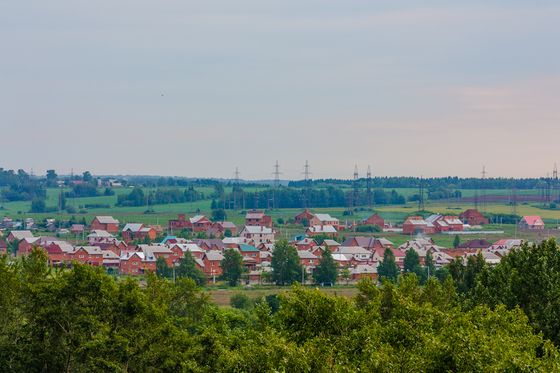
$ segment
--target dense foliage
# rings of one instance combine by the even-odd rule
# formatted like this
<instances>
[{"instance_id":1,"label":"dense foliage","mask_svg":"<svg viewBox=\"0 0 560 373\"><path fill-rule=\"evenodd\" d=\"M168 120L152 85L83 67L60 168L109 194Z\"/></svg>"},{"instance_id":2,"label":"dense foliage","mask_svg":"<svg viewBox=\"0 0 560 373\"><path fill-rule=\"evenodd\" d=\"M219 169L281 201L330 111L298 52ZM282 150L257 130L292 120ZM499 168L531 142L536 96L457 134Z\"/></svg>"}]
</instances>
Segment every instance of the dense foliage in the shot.
<instances>
[{"instance_id":1,"label":"dense foliage","mask_svg":"<svg viewBox=\"0 0 560 373\"><path fill-rule=\"evenodd\" d=\"M464 311L454 295L453 281L440 282L432 278L421 288L413 274L401 277L397 285L387 283L380 288L370 282L361 282L357 299L330 296L318 290L309 290L296 286L291 291L251 303L239 296L231 302L241 310L214 307L191 279L178 279L176 283L149 275L144 286L131 279L116 280L98 268L76 265L72 270L48 271L45 255L36 250L29 258L11 264L5 257L0 260L0 282L4 286L0 296L0 359L3 371L18 372L53 371L80 372L84 371L121 372L179 371L202 372L240 371L251 372L284 371L288 372L419 371L435 372L448 371L466 372L481 371L534 371L551 372L560 370L560 357L554 345L533 332L522 310L497 306L494 311L483 304Z\"/></svg>"},{"instance_id":2,"label":"dense foliage","mask_svg":"<svg viewBox=\"0 0 560 373\"><path fill-rule=\"evenodd\" d=\"M356 191L355 196L352 190L329 186L325 188L317 188L303 189L290 187L268 188L260 191L244 192L241 188L237 187L236 191L231 193L222 195L215 205L222 206L227 209L232 209L241 206L245 208L266 208L273 207L277 208L332 207L346 207L351 199L356 206L360 206L369 205L368 196L365 190ZM382 189L375 189L372 193L371 199L376 205L397 204L404 204L406 201L405 197L399 194L394 190L390 191L386 191Z\"/></svg>"},{"instance_id":3,"label":"dense foliage","mask_svg":"<svg viewBox=\"0 0 560 373\"><path fill-rule=\"evenodd\" d=\"M145 192L142 188L135 188L128 194L122 194L118 196L117 206L142 206L147 205L168 204L177 203L192 202L204 199L204 194L196 191L192 186L184 190L176 189L168 189Z\"/></svg>"}]
</instances>

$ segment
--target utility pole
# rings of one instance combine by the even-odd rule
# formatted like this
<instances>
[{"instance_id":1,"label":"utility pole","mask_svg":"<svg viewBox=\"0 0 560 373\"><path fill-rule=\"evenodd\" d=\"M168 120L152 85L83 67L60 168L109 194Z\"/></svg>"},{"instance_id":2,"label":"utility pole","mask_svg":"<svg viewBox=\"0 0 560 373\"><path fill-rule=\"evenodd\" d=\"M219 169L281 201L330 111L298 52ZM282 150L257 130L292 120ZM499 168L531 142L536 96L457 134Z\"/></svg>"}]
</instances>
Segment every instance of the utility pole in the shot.
<instances>
[{"instance_id":1,"label":"utility pole","mask_svg":"<svg viewBox=\"0 0 560 373\"><path fill-rule=\"evenodd\" d=\"M368 207L371 208L372 208L373 203L371 186L372 178L371 167L372 166L368 165L367 174L366 184L367 190L367 197Z\"/></svg>"}]
</instances>

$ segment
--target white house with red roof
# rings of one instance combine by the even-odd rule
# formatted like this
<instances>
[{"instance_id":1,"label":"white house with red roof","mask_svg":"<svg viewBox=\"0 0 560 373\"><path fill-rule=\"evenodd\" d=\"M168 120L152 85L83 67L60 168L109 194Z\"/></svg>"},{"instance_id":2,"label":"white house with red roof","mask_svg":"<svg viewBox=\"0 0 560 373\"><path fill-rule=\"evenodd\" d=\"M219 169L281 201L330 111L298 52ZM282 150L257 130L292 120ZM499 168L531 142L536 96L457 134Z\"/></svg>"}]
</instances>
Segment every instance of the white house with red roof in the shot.
<instances>
[{"instance_id":1,"label":"white house with red roof","mask_svg":"<svg viewBox=\"0 0 560 373\"><path fill-rule=\"evenodd\" d=\"M521 220L518 224L518 227L521 229L536 230L540 230L545 228L545 226L544 222L540 216L523 216Z\"/></svg>"}]
</instances>

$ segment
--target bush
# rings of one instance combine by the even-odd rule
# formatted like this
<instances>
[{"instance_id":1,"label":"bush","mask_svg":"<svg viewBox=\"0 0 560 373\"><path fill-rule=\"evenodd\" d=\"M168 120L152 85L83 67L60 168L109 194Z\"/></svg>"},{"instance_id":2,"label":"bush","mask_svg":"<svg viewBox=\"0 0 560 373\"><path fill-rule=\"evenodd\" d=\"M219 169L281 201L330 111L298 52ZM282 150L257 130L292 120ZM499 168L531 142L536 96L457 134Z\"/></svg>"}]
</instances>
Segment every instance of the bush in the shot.
<instances>
[{"instance_id":1,"label":"bush","mask_svg":"<svg viewBox=\"0 0 560 373\"><path fill-rule=\"evenodd\" d=\"M238 309L249 310L253 308L254 303L248 296L244 294L238 293L239 294L234 294L230 299L230 305L234 308Z\"/></svg>"},{"instance_id":2,"label":"bush","mask_svg":"<svg viewBox=\"0 0 560 373\"><path fill-rule=\"evenodd\" d=\"M380 232L382 231L380 227L376 225L360 225L356 227L356 232L372 232L370 233Z\"/></svg>"}]
</instances>

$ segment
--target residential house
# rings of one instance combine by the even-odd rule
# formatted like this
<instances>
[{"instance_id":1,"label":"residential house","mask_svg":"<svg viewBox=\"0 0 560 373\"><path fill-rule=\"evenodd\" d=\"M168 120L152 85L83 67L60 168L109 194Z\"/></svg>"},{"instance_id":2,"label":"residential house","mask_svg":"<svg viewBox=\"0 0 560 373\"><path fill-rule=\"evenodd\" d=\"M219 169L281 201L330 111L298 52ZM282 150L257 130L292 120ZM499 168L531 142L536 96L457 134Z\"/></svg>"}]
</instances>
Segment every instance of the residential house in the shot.
<instances>
[{"instance_id":1,"label":"residential house","mask_svg":"<svg viewBox=\"0 0 560 373\"><path fill-rule=\"evenodd\" d=\"M358 264L354 266L349 268L351 275L352 280L357 281L367 278L374 280L378 279L378 274L377 270L378 266L378 263L374 263L370 264Z\"/></svg>"},{"instance_id":2,"label":"residential house","mask_svg":"<svg viewBox=\"0 0 560 373\"><path fill-rule=\"evenodd\" d=\"M110 216L96 216L93 220L90 226L92 230L103 230L115 234L119 232L119 221Z\"/></svg>"},{"instance_id":3,"label":"residential house","mask_svg":"<svg viewBox=\"0 0 560 373\"><path fill-rule=\"evenodd\" d=\"M99 246L101 244L112 244L117 242L118 241L115 237L115 236L108 232L104 230L92 230L88 236L87 235L89 245L95 246Z\"/></svg>"},{"instance_id":4,"label":"residential house","mask_svg":"<svg viewBox=\"0 0 560 373\"><path fill-rule=\"evenodd\" d=\"M71 260L78 263L82 264L86 264L94 266L103 266L103 254L100 247L94 246L80 246L75 248L74 252L70 256Z\"/></svg>"},{"instance_id":5,"label":"residential house","mask_svg":"<svg viewBox=\"0 0 560 373\"><path fill-rule=\"evenodd\" d=\"M435 234L436 230L433 224L427 221L420 216L409 216L405 221L402 226L403 234Z\"/></svg>"},{"instance_id":6,"label":"residential house","mask_svg":"<svg viewBox=\"0 0 560 373\"><path fill-rule=\"evenodd\" d=\"M308 250L298 250L298 255L300 259L300 264L305 267L314 267L319 264L319 258Z\"/></svg>"},{"instance_id":7,"label":"residential house","mask_svg":"<svg viewBox=\"0 0 560 373\"><path fill-rule=\"evenodd\" d=\"M243 230L241 231L240 236L244 237L255 245L259 245L262 243L273 243L275 240L274 232L272 228L265 226L245 226Z\"/></svg>"},{"instance_id":8,"label":"residential house","mask_svg":"<svg viewBox=\"0 0 560 373\"><path fill-rule=\"evenodd\" d=\"M345 240L342 244L342 246L359 246L368 249L374 249L383 248L381 249L390 248L394 248L394 244L390 241L384 238L369 237L361 236L353 236L355 237L350 237Z\"/></svg>"},{"instance_id":9,"label":"residential house","mask_svg":"<svg viewBox=\"0 0 560 373\"><path fill-rule=\"evenodd\" d=\"M540 216L523 216L519 223L518 224L519 229L532 230L541 230L545 228L545 226L544 222Z\"/></svg>"},{"instance_id":10,"label":"residential house","mask_svg":"<svg viewBox=\"0 0 560 373\"><path fill-rule=\"evenodd\" d=\"M32 232L28 230L12 230L8 235L6 239L7 242L10 243L14 241L20 241L24 239L25 238L32 238L34 237Z\"/></svg>"},{"instance_id":11,"label":"residential house","mask_svg":"<svg viewBox=\"0 0 560 373\"><path fill-rule=\"evenodd\" d=\"M384 219L378 214L376 213L361 221L362 226L363 225L374 225L379 227L382 228L386 225Z\"/></svg>"},{"instance_id":12,"label":"residential house","mask_svg":"<svg viewBox=\"0 0 560 373\"><path fill-rule=\"evenodd\" d=\"M202 259L202 261L204 264L203 272L209 277L212 278L218 277L222 275L221 261L224 259L222 252L215 250L210 250L205 253Z\"/></svg>"},{"instance_id":13,"label":"residential house","mask_svg":"<svg viewBox=\"0 0 560 373\"><path fill-rule=\"evenodd\" d=\"M151 227L147 227L140 223L127 223L123 229L121 234L124 241L128 243L134 240L142 241L146 240L153 241L156 239L157 233L155 229Z\"/></svg>"},{"instance_id":14,"label":"residential house","mask_svg":"<svg viewBox=\"0 0 560 373\"><path fill-rule=\"evenodd\" d=\"M304 210L304 211L296 215L294 219L296 224L304 225L309 227L311 220L316 216L307 209Z\"/></svg>"},{"instance_id":15,"label":"residential house","mask_svg":"<svg viewBox=\"0 0 560 373\"><path fill-rule=\"evenodd\" d=\"M307 228L306 233L307 235L312 237L315 236L324 235L328 237L333 238L338 236L338 232L335 226L333 225L314 225Z\"/></svg>"},{"instance_id":16,"label":"residential house","mask_svg":"<svg viewBox=\"0 0 560 373\"><path fill-rule=\"evenodd\" d=\"M245 219L245 226L260 226L265 227L272 228L272 218L264 213L263 211L252 210L248 212L247 213Z\"/></svg>"},{"instance_id":17,"label":"residential house","mask_svg":"<svg viewBox=\"0 0 560 373\"><path fill-rule=\"evenodd\" d=\"M476 209L467 209L459 215L459 219L463 221L466 225L467 224L471 226L480 225L484 225L489 223L488 219L484 217L485 216Z\"/></svg>"}]
</instances>

